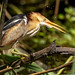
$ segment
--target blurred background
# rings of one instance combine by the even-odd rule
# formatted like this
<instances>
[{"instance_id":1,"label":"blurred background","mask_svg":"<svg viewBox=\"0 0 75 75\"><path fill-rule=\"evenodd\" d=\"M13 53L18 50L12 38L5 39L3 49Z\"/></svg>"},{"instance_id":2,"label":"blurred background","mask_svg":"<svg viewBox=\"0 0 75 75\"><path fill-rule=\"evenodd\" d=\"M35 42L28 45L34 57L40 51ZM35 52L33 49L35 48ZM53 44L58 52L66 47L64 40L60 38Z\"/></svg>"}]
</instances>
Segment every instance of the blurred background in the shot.
<instances>
[{"instance_id":1,"label":"blurred background","mask_svg":"<svg viewBox=\"0 0 75 75\"><path fill-rule=\"evenodd\" d=\"M75 24L74 26L75 22L75 14L74 1L72 0L14 0L16 1L12 0L8 0L8 5L6 14L6 18L5 21L6 21L12 17L13 16L14 16L18 14L22 14L22 13L26 14L33 11L35 12L39 12L45 16L46 17L53 22L54 22L59 25L64 27L64 29L65 27L68 33L66 34L60 32L54 29L49 29L45 27L41 27L40 31L38 32L36 36L35 36L30 39L29 39L26 41L26 45L27 44L33 48L39 50L41 47L41 49L45 47L46 46L47 46L54 40L56 40L56 43L62 46L66 46L75 47ZM27 42L27 41L31 41L29 42Z\"/></svg>"},{"instance_id":2,"label":"blurred background","mask_svg":"<svg viewBox=\"0 0 75 75\"><path fill-rule=\"evenodd\" d=\"M73 0L8 0L8 5L6 13L5 21L6 21L11 18L11 17L16 15L19 14L24 14L22 13L26 14L33 11L35 12L39 12L49 19L51 21L63 27L67 30L67 33L65 34L54 29L49 29L45 27L41 27L39 32L33 37L22 41L20 41L21 47L23 47L26 51L30 53L33 52L40 50L50 45L50 43L51 43L55 40L56 40L56 44L61 46L68 47L75 47L75 1ZM51 68L58 66L60 63L60 65L64 63L64 62L68 57L68 55L52 55L54 56L45 57L45 59L41 59L42 62L47 65ZM70 70L68 67L67 70L69 70L68 73ZM1 8L1 3L0 6ZM66 72L65 70L64 73Z\"/></svg>"}]
</instances>

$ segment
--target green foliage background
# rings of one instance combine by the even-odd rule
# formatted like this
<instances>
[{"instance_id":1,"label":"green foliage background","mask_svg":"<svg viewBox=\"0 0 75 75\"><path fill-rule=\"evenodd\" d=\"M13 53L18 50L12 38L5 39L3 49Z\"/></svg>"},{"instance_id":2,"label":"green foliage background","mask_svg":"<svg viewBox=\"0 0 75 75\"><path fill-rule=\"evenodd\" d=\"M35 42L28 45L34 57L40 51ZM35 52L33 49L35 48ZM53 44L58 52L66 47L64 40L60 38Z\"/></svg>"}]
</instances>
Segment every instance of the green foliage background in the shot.
<instances>
[{"instance_id":1,"label":"green foliage background","mask_svg":"<svg viewBox=\"0 0 75 75\"><path fill-rule=\"evenodd\" d=\"M10 0L9 0L7 9L8 11L11 15L12 16L19 14L25 13L26 15L29 12L33 11L35 12L39 12L45 16L46 17L53 22L54 22L54 18L56 18L57 19L55 23L59 25L64 27L67 31L67 33L65 33L65 34L58 31L54 29L50 29L45 27L41 27L39 32L33 37L22 41L19 43L21 43L25 44L29 46L31 50L31 52L34 52L42 49L50 45L51 42L53 42L53 40L56 40L56 44L61 46L70 47L75 47L75 7L71 5L70 1L68 0L68 2L66 5L65 1L67 0L62 1L64 0L60 0L59 12L58 13L57 17L54 17L55 1L56 0L50 0L49 1L45 6L45 2L49 0ZM56 67L62 64L66 61L69 56L70 55L52 55L54 56L49 56L44 58L44 60L42 57L41 61L51 68ZM68 73L70 72L71 74L71 66L67 68L66 69L63 73L66 74L64 73ZM8 19L6 16L5 21L9 20Z\"/></svg>"}]
</instances>

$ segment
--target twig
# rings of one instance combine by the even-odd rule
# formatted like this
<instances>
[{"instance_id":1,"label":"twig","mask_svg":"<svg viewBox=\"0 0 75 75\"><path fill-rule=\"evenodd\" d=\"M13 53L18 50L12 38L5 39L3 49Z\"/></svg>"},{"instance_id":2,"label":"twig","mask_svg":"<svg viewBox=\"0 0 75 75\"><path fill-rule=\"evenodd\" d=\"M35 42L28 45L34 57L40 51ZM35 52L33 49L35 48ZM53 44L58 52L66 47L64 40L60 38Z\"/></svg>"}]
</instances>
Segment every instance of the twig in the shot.
<instances>
[{"instance_id":1,"label":"twig","mask_svg":"<svg viewBox=\"0 0 75 75\"><path fill-rule=\"evenodd\" d=\"M18 75L16 71L13 69L12 70L14 74L14 75Z\"/></svg>"},{"instance_id":2,"label":"twig","mask_svg":"<svg viewBox=\"0 0 75 75\"><path fill-rule=\"evenodd\" d=\"M12 17L8 11L6 10L5 14L8 19L10 19ZM0 7L1 9L1 5L0 3Z\"/></svg>"},{"instance_id":3,"label":"twig","mask_svg":"<svg viewBox=\"0 0 75 75\"><path fill-rule=\"evenodd\" d=\"M55 10L54 15L54 23L56 21L59 9L60 0L56 0Z\"/></svg>"},{"instance_id":4,"label":"twig","mask_svg":"<svg viewBox=\"0 0 75 75\"><path fill-rule=\"evenodd\" d=\"M43 7L42 13L44 14L46 10L46 8L49 4L49 0L45 0L44 9Z\"/></svg>"},{"instance_id":5,"label":"twig","mask_svg":"<svg viewBox=\"0 0 75 75\"><path fill-rule=\"evenodd\" d=\"M73 55L75 50L75 48L61 47L57 47L54 42L51 44L51 45L43 49L33 53L26 57L22 59L17 60L15 61L11 64L12 66L18 63L20 63L17 65L20 65L24 63L24 64L27 64L35 61L45 56L49 56L55 54L68 54ZM21 63L22 61L23 63ZM9 63L10 63L10 62L9 61Z\"/></svg>"},{"instance_id":6,"label":"twig","mask_svg":"<svg viewBox=\"0 0 75 75\"><path fill-rule=\"evenodd\" d=\"M14 68L10 67L6 68L2 70L0 70L0 74L10 71L10 70L19 68L21 66L15 66L17 67L12 67Z\"/></svg>"},{"instance_id":7,"label":"twig","mask_svg":"<svg viewBox=\"0 0 75 75\"><path fill-rule=\"evenodd\" d=\"M39 51L31 54L27 57L26 56L23 60L22 58L22 62L26 64L34 61L44 56L47 56L54 53L56 50L56 46L54 41L50 46Z\"/></svg>"},{"instance_id":8,"label":"twig","mask_svg":"<svg viewBox=\"0 0 75 75\"><path fill-rule=\"evenodd\" d=\"M56 47L56 51L55 52L59 54L59 53L62 54L68 54L73 55L75 51L75 48L65 47Z\"/></svg>"},{"instance_id":9,"label":"twig","mask_svg":"<svg viewBox=\"0 0 75 75\"><path fill-rule=\"evenodd\" d=\"M5 17L5 13L8 1L9 0L3 0L2 7L1 8L1 12L0 25L0 44L1 44L2 32L4 23ZM4 59L3 52L4 51L0 50L2 56L3 62L4 63L5 62Z\"/></svg>"},{"instance_id":10,"label":"twig","mask_svg":"<svg viewBox=\"0 0 75 75\"><path fill-rule=\"evenodd\" d=\"M14 67L19 65L22 66L26 64L28 64L37 60L42 57L54 54L58 53L59 54L74 54L74 52L75 48L62 47L58 47L54 44L56 43L54 41L50 46L39 51L31 54L27 57L23 58L20 59L13 62L13 63L9 66Z\"/></svg>"},{"instance_id":11,"label":"twig","mask_svg":"<svg viewBox=\"0 0 75 75\"><path fill-rule=\"evenodd\" d=\"M9 4L8 6L16 13L19 14L23 14L23 12L17 7L13 4Z\"/></svg>"},{"instance_id":12,"label":"twig","mask_svg":"<svg viewBox=\"0 0 75 75\"><path fill-rule=\"evenodd\" d=\"M66 64L70 62L73 58L73 56L70 56L65 63ZM61 74L65 68L61 68L57 73L57 75L61 75Z\"/></svg>"},{"instance_id":13,"label":"twig","mask_svg":"<svg viewBox=\"0 0 75 75\"><path fill-rule=\"evenodd\" d=\"M68 54L73 55L75 50L75 48L62 47L57 47L54 42L50 45L50 46L39 51L31 54L30 56L26 57L23 59L22 58L23 63L27 64L28 63L32 62L39 59L40 58L45 56L49 56L53 54Z\"/></svg>"},{"instance_id":14,"label":"twig","mask_svg":"<svg viewBox=\"0 0 75 75\"><path fill-rule=\"evenodd\" d=\"M5 18L5 11L7 6L8 0L3 0L3 4L1 9L1 13L0 24L0 41L1 41L2 33L3 26ZM0 43L1 43L1 42L0 42Z\"/></svg>"},{"instance_id":15,"label":"twig","mask_svg":"<svg viewBox=\"0 0 75 75\"><path fill-rule=\"evenodd\" d=\"M12 16L10 14L6 9L6 13L5 13L7 18L10 19L11 19Z\"/></svg>"},{"instance_id":16,"label":"twig","mask_svg":"<svg viewBox=\"0 0 75 75\"><path fill-rule=\"evenodd\" d=\"M48 69L48 70L35 73L29 74L30 75L39 75L44 73L53 72L51 71L56 71L64 67L68 66L74 62L72 61L68 62L70 63L64 64L62 65L52 69Z\"/></svg>"}]
</instances>

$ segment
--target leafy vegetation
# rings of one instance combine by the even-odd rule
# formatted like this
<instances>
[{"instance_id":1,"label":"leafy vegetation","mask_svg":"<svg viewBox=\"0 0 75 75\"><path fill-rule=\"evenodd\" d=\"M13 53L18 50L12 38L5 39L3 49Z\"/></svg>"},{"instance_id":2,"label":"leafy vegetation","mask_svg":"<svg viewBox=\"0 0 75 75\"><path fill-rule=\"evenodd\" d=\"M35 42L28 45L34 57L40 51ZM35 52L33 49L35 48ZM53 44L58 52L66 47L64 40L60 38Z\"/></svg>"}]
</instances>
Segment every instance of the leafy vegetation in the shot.
<instances>
[{"instance_id":1,"label":"leafy vegetation","mask_svg":"<svg viewBox=\"0 0 75 75\"><path fill-rule=\"evenodd\" d=\"M45 27L41 27L40 31L33 37L19 42L22 43L26 45L27 45L28 48L31 49L31 52L34 52L42 49L50 45L50 43L54 41L55 40L56 40L56 44L61 46L70 47L75 47L75 7L71 6L73 5L69 6L70 3L66 4L68 5L65 4L62 2L64 1L60 0L60 4L59 12L56 18L56 23L59 25L63 26L67 31L67 33L65 33L65 34L58 31L54 29L50 29ZM15 0L17 1L13 0L9 0L9 1L8 5L7 10L10 14L12 16L19 14L25 13L26 15L29 12L34 11L39 12L52 21L54 21L54 14L55 4L55 0L49 0L50 1L47 4L46 1L48 1L48 0ZM53 68L58 66L62 64L68 59L69 55L52 55L54 56L49 56L41 59L40 61L47 65L49 68ZM27 67L26 69L23 65L20 69L14 70L19 73L18 74L21 72L23 72L27 74L33 72L31 73L35 72L39 72L44 70L46 69L44 69L35 63L33 61L33 63L27 66ZM12 57L12 61L14 58L14 60L19 58L21 57L16 56L15 58L11 53L10 56L6 55L5 57L7 58L4 58L8 61L9 61L13 62L10 60ZM66 68L64 72L62 73L67 74L71 73L71 66L67 68ZM11 75L9 74L13 75L12 74L11 70L10 72L5 73L5 75ZM49 74L48 72L48 75L55 75L55 73L54 72L50 72ZM8 19L6 16L5 21L9 20ZM63 5L61 5L62 3L63 3ZM42 74L45 75L46 75L46 74ZM73 65L75 65L74 63ZM20 75L22 75L21 73ZM64 6L65 5L67 6Z\"/></svg>"}]
</instances>

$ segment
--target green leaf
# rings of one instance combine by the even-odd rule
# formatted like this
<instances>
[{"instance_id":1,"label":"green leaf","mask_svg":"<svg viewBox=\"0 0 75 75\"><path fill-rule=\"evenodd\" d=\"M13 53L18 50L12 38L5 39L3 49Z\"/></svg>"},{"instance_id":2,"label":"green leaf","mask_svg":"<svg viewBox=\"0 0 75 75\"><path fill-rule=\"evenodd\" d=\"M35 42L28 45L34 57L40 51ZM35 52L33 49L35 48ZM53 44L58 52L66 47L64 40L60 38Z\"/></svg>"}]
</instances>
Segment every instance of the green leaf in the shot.
<instances>
[{"instance_id":1,"label":"green leaf","mask_svg":"<svg viewBox=\"0 0 75 75\"><path fill-rule=\"evenodd\" d=\"M41 44L45 44L46 42L46 40L42 39L40 39L39 43Z\"/></svg>"},{"instance_id":2,"label":"green leaf","mask_svg":"<svg viewBox=\"0 0 75 75\"><path fill-rule=\"evenodd\" d=\"M39 36L45 36L45 35L42 31L41 33L40 31Z\"/></svg>"},{"instance_id":3,"label":"green leaf","mask_svg":"<svg viewBox=\"0 0 75 75\"><path fill-rule=\"evenodd\" d=\"M29 69L34 71L37 72L43 71L45 69L42 68L34 62L26 67L28 68L29 68Z\"/></svg>"},{"instance_id":4,"label":"green leaf","mask_svg":"<svg viewBox=\"0 0 75 75\"><path fill-rule=\"evenodd\" d=\"M39 39L35 38L34 37L33 42L38 43L39 41Z\"/></svg>"},{"instance_id":5,"label":"green leaf","mask_svg":"<svg viewBox=\"0 0 75 75\"><path fill-rule=\"evenodd\" d=\"M66 18L69 19L72 17L70 16L72 15L66 14Z\"/></svg>"},{"instance_id":6,"label":"green leaf","mask_svg":"<svg viewBox=\"0 0 75 75\"><path fill-rule=\"evenodd\" d=\"M5 61L8 63L10 63L16 60L20 59L20 57L18 56L14 56L4 55ZM1 60L1 56L0 54L0 58Z\"/></svg>"},{"instance_id":7,"label":"green leaf","mask_svg":"<svg viewBox=\"0 0 75 75\"><path fill-rule=\"evenodd\" d=\"M38 72L44 71L44 69L38 65L34 62L28 66L27 67L28 69L33 71ZM40 74L43 75L57 75L53 72L49 72L45 74Z\"/></svg>"},{"instance_id":8,"label":"green leaf","mask_svg":"<svg viewBox=\"0 0 75 75\"><path fill-rule=\"evenodd\" d=\"M25 69L25 67L21 67L18 69L14 69L15 72L19 75L27 75L27 73ZM7 72L3 75L14 75L13 71L12 70Z\"/></svg>"},{"instance_id":9,"label":"green leaf","mask_svg":"<svg viewBox=\"0 0 75 75\"><path fill-rule=\"evenodd\" d=\"M64 38L68 40L72 40L72 36L69 34L64 34Z\"/></svg>"},{"instance_id":10,"label":"green leaf","mask_svg":"<svg viewBox=\"0 0 75 75\"><path fill-rule=\"evenodd\" d=\"M59 14L58 17L59 19L63 20L64 19L64 15L63 14Z\"/></svg>"},{"instance_id":11,"label":"green leaf","mask_svg":"<svg viewBox=\"0 0 75 75\"><path fill-rule=\"evenodd\" d=\"M65 8L65 12L69 14L72 14L74 12L72 7L68 7L70 8Z\"/></svg>"},{"instance_id":12,"label":"green leaf","mask_svg":"<svg viewBox=\"0 0 75 75\"><path fill-rule=\"evenodd\" d=\"M11 71L7 72L3 75L13 75L15 74Z\"/></svg>"},{"instance_id":13,"label":"green leaf","mask_svg":"<svg viewBox=\"0 0 75 75\"><path fill-rule=\"evenodd\" d=\"M75 51L74 53L74 61L72 67L72 74L70 75L74 75L75 73Z\"/></svg>"},{"instance_id":14,"label":"green leaf","mask_svg":"<svg viewBox=\"0 0 75 75\"><path fill-rule=\"evenodd\" d=\"M69 32L73 35L75 35L75 29L71 28L70 28Z\"/></svg>"}]
</instances>

